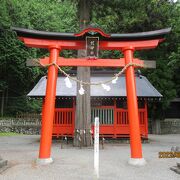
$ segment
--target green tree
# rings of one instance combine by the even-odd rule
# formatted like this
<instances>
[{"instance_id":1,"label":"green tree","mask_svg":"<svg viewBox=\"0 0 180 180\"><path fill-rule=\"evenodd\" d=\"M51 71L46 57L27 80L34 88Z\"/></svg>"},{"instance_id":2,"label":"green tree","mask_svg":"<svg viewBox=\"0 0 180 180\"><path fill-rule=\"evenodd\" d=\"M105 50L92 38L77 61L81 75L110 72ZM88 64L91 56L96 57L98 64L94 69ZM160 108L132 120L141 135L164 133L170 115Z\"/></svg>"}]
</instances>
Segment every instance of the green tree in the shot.
<instances>
[{"instance_id":1,"label":"green tree","mask_svg":"<svg viewBox=\"0 0 180 180\"><path fill-rule=\"evenodd\" d=\"M36 83L39 79L46 71L45 69L41 69L36 67L32 68L26 67L26 60L29 59L41 57L48 53L46 50L29 48L25 47L23 43L18 40L16 34L10 30L11 26L33 29L49 31L58 31L65 32L76 31L77 27L76 4L69 1L47 0L43 1L37 0L2 0L0 8L0 53L1 51L0 60L1 69L0 74L0 90L6 89L6 94L8 97L8 104L6 107L7 113L11 114L20 111L31 111L32 108L28 102L25 97L28 92ZM66 52L61 53L65 55L72 53Z\"/></svg>"},{"instance_id":2,"label":"green tree","mask_svg":"<svg viewBox=\"0 0 180 180\"><path fill-rule=\"evenodd\" d=\"M144 75L146 75L153 85L162 93L163 97L162 101L159 104L158 117L163 117L163 111L168 107L169 103L178 93L179 96L179 85L180 83L178 74L180 70L179 61L179 44L180 35L179 31L180 19L179 2L175 3L173 1L163 0L158 0L156 1L152 0L148 1L144 0L135 0L127 1L129 0L121 1L117 0L113 1L108 1L103 0L99 1L94 1L95 5L93 9L93 15L92 21L96 23L99 27L101 27L107 32L125 33L140 32L160 29L168 27L172 27L172 32L162 44L157 48L152 50L136 52L135 55L141 59L152 60L157 60L157 69L149 70L142 70ZM118 58L122 53L117 53L107 52L107 55L114 55Z\"/></svg>"},{"instance_id":3,"label":"green tree","mask_svg":"<svg viewBox=\"0 0 180 180\"><path fill-rule=\"evenodd\" d=\"M40 30L64 32L77 32L79 29L77 11L78 13L78 1L64 0L28 0L1 0L0 13L0 71L0 90L6 91L6 97L8 94L8 99L9 108L7 105L8 112L13 112L31 109L26 100L25 96L30 89L34 86L37 81L46 71L45 69L35 68L30 68L25 66L26 59L37 58L46 55L48 52L42 49L32 49L26 47L18 40L16 35L10 30L11 26L21 27ZM104 29L105 32L122 33L135 32L139 32L159 29L167 27L172 27L172 33L167 37L166 41L155 50L142 51L135 54L142 59L157 60L157 70L143 70L143 74L147 75L149 79L158 90L162 93L164 97L161 103L161 109L165 109L168 105L170 100L174 98L176 94L180 96L179 75L180 67L179 63L180 45L179 41L180 37L180 3L167 0L123 0L108 1L104 0L91 0L91 22ZM110 56L117 57L121 56L121 53L117 51L113 52L108 51L106 52L102 52L102 57L109 57ZM22 100L22 108L16 110L17 98ZM60 55L71 56L75 53L65 51Z\"/></svg>"}]
</instances>

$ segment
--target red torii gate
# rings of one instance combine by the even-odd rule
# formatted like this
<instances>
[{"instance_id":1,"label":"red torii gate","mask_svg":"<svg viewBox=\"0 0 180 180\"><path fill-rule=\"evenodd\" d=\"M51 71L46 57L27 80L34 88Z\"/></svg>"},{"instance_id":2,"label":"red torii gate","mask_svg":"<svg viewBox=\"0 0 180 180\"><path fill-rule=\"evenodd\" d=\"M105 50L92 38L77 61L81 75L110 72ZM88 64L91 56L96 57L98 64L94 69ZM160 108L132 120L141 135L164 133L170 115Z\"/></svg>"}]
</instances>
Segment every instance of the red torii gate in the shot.
<instances>
[{"instance_id":1,"label":"red torii gate","mask_svg":"<svg viewBox=\"0 0 180 180\"><path fill-rule=\"evenodd\" d=\"M49 50L51 56L41 59L40 62L42 65L46 65L51 64L48 68L47 84L45 100L43 113L42 118L42 125L40 146L38 163L43 164L51 163L53 161L51 157L51 151L52 135L54 111L55 107L56 89L56 84L58 72L58 68L55 64L62 66L92 66L115 67L123 67L131 63L142 65L148 64L146 62L133 57L134 51L138 50L155 48L158 44L164 40L165 35L169 33L171 29L170 28L147 32L140 33L120 34L105 34L102 30L98 28L94 28L90 27L77 34L71 33L62 33L48 32L24 29L20 28L12 28L17 34L20 40L24 42L28 47L45 48ZM128 112L130 123L130 137L131 157L129 162L130 164L141 165L146 163L142 155L142 147L141 142L139 122L136 89L135 77L134 72L134 66L129 66L126 70L126 82L127 96ZM89 58L71 58L67 59L59 56L60 51L64 49L76 49L76 50L88 48L86 42L87 44L87 37L90 38L98 37L99 41L95 42L99 49L104 50L118 50L123 52L125 58L115 59L98 59L94 57L97 52L94 52L93 56Z\"/></svg>"}]
</instances>

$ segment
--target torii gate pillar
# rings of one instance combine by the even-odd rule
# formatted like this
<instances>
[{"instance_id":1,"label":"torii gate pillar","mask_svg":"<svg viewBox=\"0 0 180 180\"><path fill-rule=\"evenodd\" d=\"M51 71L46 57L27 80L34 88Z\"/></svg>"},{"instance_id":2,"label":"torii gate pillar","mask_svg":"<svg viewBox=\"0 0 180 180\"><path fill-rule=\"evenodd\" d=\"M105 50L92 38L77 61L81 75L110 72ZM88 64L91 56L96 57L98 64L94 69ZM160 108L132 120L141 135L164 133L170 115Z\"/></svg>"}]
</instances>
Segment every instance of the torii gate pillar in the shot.
<instances>
[{"instance_id":1,"label":"torii gate pillar","mask_svg":"<svg viewBox=\"0 0 180 180\"><path fill-rule=\"evenodd\" d=\"M130 139L131 153L131 157L129 160L129 164L136 165L145 165L146 163L146 162L142 156L142 150L141 139L139 123L138 110L137 97L136 92L136 88L134 68L133 66L129 66L126 71L126 85L127 97L128 113L130 132ZM124 48L123 51L125 59L125 64L131 63L133 62L133 58L134 48L130 47L126 47L128 48Z\"/></svg>"},{"instance_id":2,"label":"torii gate pillar","mask_svg":"<svg viewBox=\"0 0 180 180\"><path fill-rule=\"evenodd\" d=\"M41 137L40 141L39 158L37 159L37 163L42 165L45 164L52 163L53 161L51 157L51 153L52 135L53 126L54 112L55 105L56 91L56 85L58 72L58 68L54 65L50 65L48 69L47 83L45 100L43 110L42 118L42 122ZM50 47L50 54L49 63L56 63L59 56L59 48L54 47Z\"/></svg>"}]
</instances>

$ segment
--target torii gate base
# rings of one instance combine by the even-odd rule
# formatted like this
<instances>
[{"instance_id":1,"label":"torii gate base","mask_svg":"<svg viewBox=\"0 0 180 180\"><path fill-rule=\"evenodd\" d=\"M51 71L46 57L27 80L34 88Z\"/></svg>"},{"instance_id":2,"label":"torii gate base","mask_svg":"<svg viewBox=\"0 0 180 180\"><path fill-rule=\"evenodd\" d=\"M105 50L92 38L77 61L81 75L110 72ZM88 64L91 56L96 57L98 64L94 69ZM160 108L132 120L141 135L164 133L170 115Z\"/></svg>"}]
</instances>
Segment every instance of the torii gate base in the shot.
<instances>
[{"instance_id":1,"label":"torii gate base","mask_svg":"<svg viewBox=\"0 0 180 180\"><path fill-rule=\"evenodd\" d=\"M44 48L49 49L50 53L50 57L40 60L41 64L46 65L52 63L55 63L60 66L94 66L117 67L123 67L130 63L137 63L142 65L146 62L133 58L133 54L135 50L148 49L155 48L163 39L165 35L170 32L170 29L159 30L146 33L120 34L105 34L101 29L95 28L88 28L84 30L79 34L65 33L49 33L41 31L35 31L24 29L17 28L13 28L16 32L21 40L29 47ZM58 68L53 64L47 68L48 70L47 83L45 101L42 118L42 125L40 147L39 153L39 157L36 163L42 165L52 163L51 152L52 134L54 113L56 92L56 84L58 72ZM131 157L128 164L137 165L143 165L146 163L142 155L142 149L139 124L138 109L136 91L136 87L134 71L134 66L129 66L126 70L126 82L127 96L128 112L130 124L130 137ZM114 60L96 59L71 59L59 58L59 54L60 50L65 49L86 49L86 42L85 40L87 36L99 36L99 38L103 40L99 42L99 49L106 50L121 50L124 54L124 58Z\"/></svg>"}]
</instances>

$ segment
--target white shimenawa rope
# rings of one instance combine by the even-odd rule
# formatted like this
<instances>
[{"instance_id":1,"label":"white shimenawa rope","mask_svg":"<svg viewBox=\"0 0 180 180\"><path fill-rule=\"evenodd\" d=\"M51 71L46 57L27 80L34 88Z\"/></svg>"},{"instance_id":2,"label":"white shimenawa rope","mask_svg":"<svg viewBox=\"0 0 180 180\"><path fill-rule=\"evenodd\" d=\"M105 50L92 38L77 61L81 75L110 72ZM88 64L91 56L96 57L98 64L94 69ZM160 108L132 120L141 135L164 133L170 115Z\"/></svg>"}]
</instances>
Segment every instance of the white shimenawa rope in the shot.
<instances>
[{"instance_id":1,"label":"white shimenawa rope","mask_svg":"<svg viewBox=\"0 0 180 180\"><path fill-rule=\"evenodd\" d=\"M80 87L79 92L80 95L83 95L85 91L83 87L83 85L101 85L105 90L110 91L110 89L111 89L109 85L106 84L110 83L115 84L118 79L119 76L123 74L128 67L133 66L144 67L144 68L147 66L140 64L131 62L127 64L116 74L110 79L104 81L96 82L85 82L76 78L77 77L72 77L68 74L55 62L50 63L46 65L41 64L37 59L34 59L32 60L44 67L48 67L52 65L54 65L58 68L60 72L66 76L65 80L64 78L65 83L68 88L72 88L72 82L71 84L70 79L77 82L78 83L80 83Z\"/></svg>"}]
</instances>

